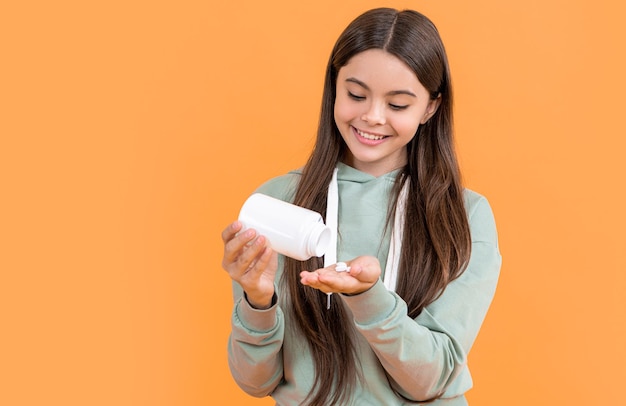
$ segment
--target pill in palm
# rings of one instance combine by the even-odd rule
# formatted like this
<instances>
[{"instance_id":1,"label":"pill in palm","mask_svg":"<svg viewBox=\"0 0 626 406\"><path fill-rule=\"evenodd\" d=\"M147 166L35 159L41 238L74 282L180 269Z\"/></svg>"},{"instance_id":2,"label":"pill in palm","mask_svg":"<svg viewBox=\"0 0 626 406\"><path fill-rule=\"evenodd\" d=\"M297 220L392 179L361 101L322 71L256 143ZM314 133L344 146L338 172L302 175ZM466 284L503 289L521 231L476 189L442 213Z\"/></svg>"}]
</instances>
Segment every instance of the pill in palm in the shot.
<instances>
[{"instance_id":1,"label":"pill in palm","mask_svg":"<svg viewBox=\"0 0 626 406\"><path fill-rule=\"evenodd\" d=\"M345 262L338 262L335 267L335 271L338 272L347 272L351 269L350 268Z\"/></svg>"}]
</instances>

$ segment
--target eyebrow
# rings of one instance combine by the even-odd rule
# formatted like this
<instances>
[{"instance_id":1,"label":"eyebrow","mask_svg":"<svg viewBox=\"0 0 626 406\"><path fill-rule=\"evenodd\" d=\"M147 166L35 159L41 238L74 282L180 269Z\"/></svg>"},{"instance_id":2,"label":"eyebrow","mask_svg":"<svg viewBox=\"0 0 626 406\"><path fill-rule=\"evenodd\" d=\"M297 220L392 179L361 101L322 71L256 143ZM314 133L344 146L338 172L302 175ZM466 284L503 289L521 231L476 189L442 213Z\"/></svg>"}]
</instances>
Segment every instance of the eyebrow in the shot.
<instances>
[{"instance_id":1,"label":"eyebrow","mask_svg":"<svg viewBox=\"0 0 626 406\"><path fill-rule=\"evenodd\" d=\"M398 95L403 94L408 95L413 97L417 97L414 93L408 90L395 90L388 92L387 95ZM368 86L363 82L353 77L346 78L346 82L351 82L356 84L362 87L367 90L370 90L369 86Z\"/></svg>"}]
</instances>

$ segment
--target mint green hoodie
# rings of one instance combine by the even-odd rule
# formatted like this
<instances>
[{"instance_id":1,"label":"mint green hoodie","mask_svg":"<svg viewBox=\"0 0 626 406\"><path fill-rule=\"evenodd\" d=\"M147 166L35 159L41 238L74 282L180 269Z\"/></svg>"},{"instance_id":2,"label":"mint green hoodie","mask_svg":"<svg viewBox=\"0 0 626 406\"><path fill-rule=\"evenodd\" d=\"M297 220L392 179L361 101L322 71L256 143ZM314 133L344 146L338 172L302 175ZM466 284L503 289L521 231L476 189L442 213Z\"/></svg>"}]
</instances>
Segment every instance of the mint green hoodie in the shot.
<instances>
[{"instance_id":1,"label":"mint green hoodie","mask_svg":"<svg viewBox=\"0 0 626 406\"><path fill-rule=\"evenodd\" d=\"M465 190L465 202L472 235L472 254L468 267L462 275L448 285L443 294L414 319L408 318L406 303L395 293L387 290L380 279L369 291L353 296L333 295L333 300L341 300L352 315L357 335L358 356L365 380L357 384L349 405L360 406L386 406L415 404L406 400L421 401L430 399L443 391L443 396L428 405L468 405L463 394L473 386L467 363L467 355L476 337L494 295L501 264L494 218L487 200L475 192ZM255 397L272 396L278 405L300 405L311 389L314 377L314 367L304 339L290 325L289 312L282 310L280 278L283 258L279 258L276 293L279 299L277 304L266 310L256 310L248 304L239 285L233 282L235 304L232 316L232 329L228 349L229 366L234 379L243 390ZM360 255L373 255L378 258L384 271L390 242L389 233L384 232L390 193L398 171L391 172L378 178L339 163L338 170L339 204L339 233L337 253L338 261L348 261ZM264 183L257 191L290 202L302 173L295 171Z\"/></svg>"}]
</instances>

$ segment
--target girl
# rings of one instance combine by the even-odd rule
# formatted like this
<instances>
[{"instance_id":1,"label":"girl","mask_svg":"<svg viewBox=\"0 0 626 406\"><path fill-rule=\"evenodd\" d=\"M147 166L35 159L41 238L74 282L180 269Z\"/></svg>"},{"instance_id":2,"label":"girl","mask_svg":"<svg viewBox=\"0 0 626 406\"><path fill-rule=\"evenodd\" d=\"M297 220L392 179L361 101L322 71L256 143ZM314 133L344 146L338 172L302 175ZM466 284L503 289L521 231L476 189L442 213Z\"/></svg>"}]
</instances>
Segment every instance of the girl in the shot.
<instances>
[{"instance_id":1,"label":"girl","mask_svg":"<svg viewBox=\"0 0 626 406\"><path fill-rule=\"evenodd\" d=\"M302 262L275 254L266 238L251 229L239 233L243 225L236 221L223 230L224 252L222 265L234 281L235 301L229 345L229 363L232 375L241 388L255 397L271 395L279 405L399 405L430 401L435 405L467 405L464 393L473 386L466 360L494 294L501 263L494 220L487 200L462 186L453 144L452 117L452 95L447 57L437 29L426 17L414 11L382 8L369 11L356 18L338 38L327 66L318 135L313 152L304 168L271 180L259 188L260 192L325 214L326 223L335 231L336 241L323 259L315 258ZM338 259L349 265L349 272L335 271ZM327 294L334 293L332 300L327 309Z\"/></svg>"}]
</instances>

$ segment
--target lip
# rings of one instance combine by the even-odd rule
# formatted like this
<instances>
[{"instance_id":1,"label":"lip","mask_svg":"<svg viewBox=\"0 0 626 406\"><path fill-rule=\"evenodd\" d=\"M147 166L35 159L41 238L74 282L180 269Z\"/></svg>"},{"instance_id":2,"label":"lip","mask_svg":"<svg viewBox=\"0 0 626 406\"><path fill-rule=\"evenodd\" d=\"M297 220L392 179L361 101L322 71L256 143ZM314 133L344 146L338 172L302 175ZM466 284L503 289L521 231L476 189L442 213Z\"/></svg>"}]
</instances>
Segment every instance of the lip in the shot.
<instances>
[{"instance_id":1,"label":"lip","mask_svg":"<svg viewBox=\"0 0 626 406\"><path fill-rule=\"evenodd\" d=\"M351 126L351 129L356 139L362 144L370 146L375 146L380 144L384 142L389 137L385 135L368 131L365 131L361 130L362 132L366 132L373 135L380 136L384 137L384 138L377 140L373 140L365 138L359 134L358 130L353 126Z\"/></svg>"}]
</instances>

